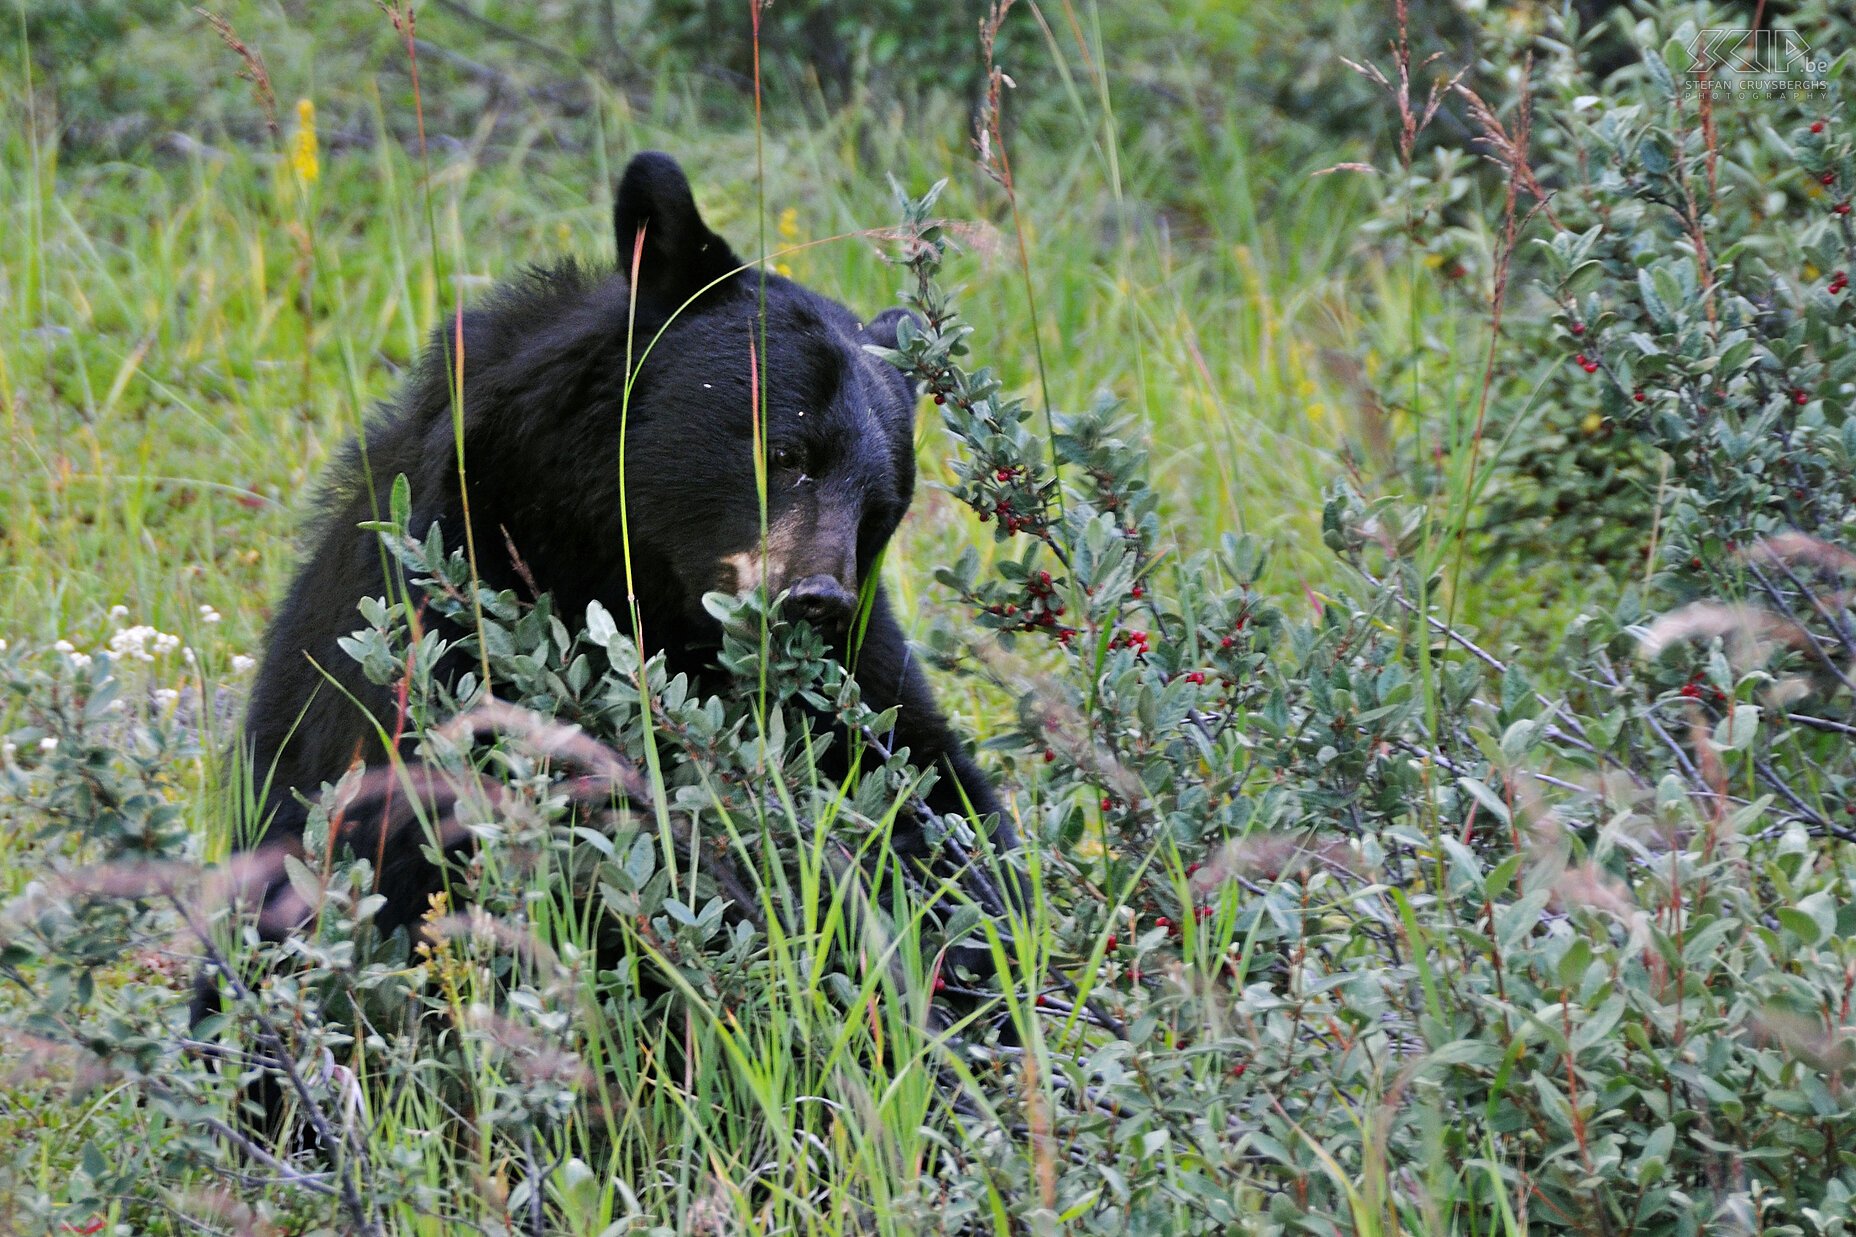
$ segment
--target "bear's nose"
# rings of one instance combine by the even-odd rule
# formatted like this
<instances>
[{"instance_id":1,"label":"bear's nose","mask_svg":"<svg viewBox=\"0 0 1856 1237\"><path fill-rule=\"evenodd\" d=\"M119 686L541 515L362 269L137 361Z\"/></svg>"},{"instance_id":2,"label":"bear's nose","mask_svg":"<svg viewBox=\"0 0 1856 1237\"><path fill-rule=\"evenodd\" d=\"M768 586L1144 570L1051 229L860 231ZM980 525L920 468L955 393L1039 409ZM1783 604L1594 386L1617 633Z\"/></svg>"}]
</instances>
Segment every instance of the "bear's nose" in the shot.
<instances>
[{"instance_id":1,"label":"bear's nose","mask_svg":"<svg viewBox=\"0 0 1856 1237\"><path fill-rule=\"evenodd\" d=\"M803 619L820 628L838 628L847 624L856 604L856 596L833 576L817 573L797 581L787 591L784 603L785 612L792 619Z\"/></svg>"}]
</instances>

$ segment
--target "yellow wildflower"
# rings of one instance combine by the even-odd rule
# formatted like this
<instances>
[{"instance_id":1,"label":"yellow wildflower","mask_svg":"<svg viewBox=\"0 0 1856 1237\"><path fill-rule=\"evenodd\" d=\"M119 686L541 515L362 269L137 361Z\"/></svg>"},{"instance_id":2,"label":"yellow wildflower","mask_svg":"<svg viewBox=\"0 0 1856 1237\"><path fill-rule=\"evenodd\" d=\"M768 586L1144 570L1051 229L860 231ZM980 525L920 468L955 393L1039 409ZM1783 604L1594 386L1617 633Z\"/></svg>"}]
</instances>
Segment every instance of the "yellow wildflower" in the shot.
<instances>
[{"instance_id":1,"label":"yellow wildflower","mask_svg":"<svg viewBox=\"0 0 1856 1237\"><path fill-rule=\"evenodd\" d=\"M1596 435L1603 426L1603 417L1596 411L1587 413L1580 424L1584 433L1588 435Z\"/></svg>"},{"instance_id":2,"label":"yellow wildflower","mask_svg":"<svg viewBox=\"0 0 1856 1237\"><path fill-rule=\"evenodd\" d=\"M791 278L793 273L791 268L788 264L781 262L774 265L775 272L782 277Z\"/></svg>"},{"instance_id":3,"label":"yellow wildflower","mask_svg":"<svg viewBox=\"0 0 1856 1237\"><path fill-rule=\"evenodd\" d=\"M292 139L290 161L294 172L301 184L305 186L313 185L319 177L319 163L314 104L309 98L302 98L297 104L298 125Z\"/></svg>"},{"instance_id":4,"label":"yellow wildflower","mask_svg":"<svg viewBox=\"0 0 1856 1237\"><path fill-rule=\"evenodd\" d=\"M798 213L795 207L788 206L781 212L777 226L778 234L781 240L790 244L795 242L799 239Z\"/></svg>"}]
</instances>

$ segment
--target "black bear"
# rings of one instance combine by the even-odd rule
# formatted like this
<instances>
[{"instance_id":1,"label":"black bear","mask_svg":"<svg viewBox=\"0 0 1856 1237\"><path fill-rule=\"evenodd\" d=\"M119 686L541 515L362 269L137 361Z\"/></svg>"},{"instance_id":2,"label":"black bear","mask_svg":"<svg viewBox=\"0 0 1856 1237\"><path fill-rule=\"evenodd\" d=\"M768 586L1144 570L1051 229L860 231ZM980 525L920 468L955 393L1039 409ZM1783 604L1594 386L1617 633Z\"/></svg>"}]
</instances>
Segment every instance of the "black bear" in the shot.
<instances>
[{"instance_id":1,"label":"black bear","mask_svg":"<svg viewBox=\"0 0 1856 1237\"><path fill-rule=\"evenodd\" d=\"M617 269L593 275L572 264L530 272L437 333L405 391L338 464L322 527L271 627L244 734L268 843L297 843L308 818L303 797L340 777L358 755L372 765L386 758L375 722L392 734L395 704L336 644L356 626L356 602L384 592L379 539L358 525L381 518L396 476L410 479L413 534L441 523L447 545L462 545L466 507L459 483L452 411L461 329L463 446L478 570L488 587L549 591L570 623L598 599L615 615L627 615L618 465L623 392L630 559L647 651L664 650L670 669L718 691L712 659L722 633L700 603L705 592L765 587L821 630L843 633L871 570L909 505L914 487L912 382L865 347L894 347L901 308L868 320L787 279L748 268L701 219L682 169L666 154L640 153L625 170L616 198ZM994 790L945 723L879 585L855 661L865 699L878 709L901 706L893 743L941 774L927 799L930 810L990 816L993 846L1009 851L1017 842ZM387 904L375 921L387 933L420 917L437 876L414 838L395 842L378 875ZM766 527L756 487L756 383L765 393ZM911 845L898 825L896 849Z\"/></svg>"}]
</instances>

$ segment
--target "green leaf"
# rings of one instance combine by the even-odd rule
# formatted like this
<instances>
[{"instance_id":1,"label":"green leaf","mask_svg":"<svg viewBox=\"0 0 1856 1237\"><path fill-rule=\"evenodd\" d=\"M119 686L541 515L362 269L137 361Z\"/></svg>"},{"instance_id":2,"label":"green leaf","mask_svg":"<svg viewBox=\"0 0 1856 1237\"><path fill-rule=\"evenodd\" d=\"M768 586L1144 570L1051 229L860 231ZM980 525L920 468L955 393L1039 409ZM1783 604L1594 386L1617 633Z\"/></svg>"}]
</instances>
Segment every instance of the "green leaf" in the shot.
<instances>
[{"instance_id":1,"label":"green leaf","mask_svg":"<svg viewBox=\"0 0 1856 1237\"><path fill-rule=\"evenodd\" d=\"M1819 926L1814 917L1805 911L1790 907L1777 907L1774 912L1781 926L1796 936L1807 946L1815 946L1822 938Z\"/></svg>"},{"instance_id":2,"label":"green leaf","mask_svg":"<svg viewBox=\"0 0 1856 1237\"><path fill-rule=\"evenodd\" d=\"M586 611L586 635L591 642L602 648L608 648L618 633L617 625L607 608L599 601L595 600L588 603Z\"/></svg>"},{"instance_id":3,"label":"green leaf","mask_svg":"<svg viewBox=\"0 0 1856 1237\"><path fill-rule=\"evenodd\" d=\"M390 499L390 519L401 531L410 531L410 482L405 473L396 474L392 487Z\"/></svg>"},{"instance_id":4,"label":"green leaf","mask_svg":"<svg viewBox=\"0 0 1856 1237\"><path fill-rule=\"evenodd\" d=\"M1730 714L1722 718L1713 731L1712 742L1717 749L1724 751L1741 751L1751 745L1757 732L1760 711L1758 706L1749 704L1735 705Z\"/></svg>"}]
</instances>

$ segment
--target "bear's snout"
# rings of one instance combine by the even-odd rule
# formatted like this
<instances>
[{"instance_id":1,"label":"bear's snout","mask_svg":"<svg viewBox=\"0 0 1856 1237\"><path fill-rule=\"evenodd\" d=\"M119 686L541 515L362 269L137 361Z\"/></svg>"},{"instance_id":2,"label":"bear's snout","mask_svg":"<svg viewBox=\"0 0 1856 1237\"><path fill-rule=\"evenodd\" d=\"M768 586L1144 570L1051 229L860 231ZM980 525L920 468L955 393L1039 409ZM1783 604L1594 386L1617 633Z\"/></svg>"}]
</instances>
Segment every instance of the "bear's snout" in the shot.
<instances>
[{"instance_id":1,"label":"bear's snout","mask_svg":"<svg viewBox=\"0 0 1856 1237\"><path fill-rule=\"evenodd\" d=\"M803 619L820 628L836 630L847 625L856 606L856 595L832 575L816 574L801 579L789 587L783 604L787 614L794 619Z\"/></svg>"}]
</instances>

